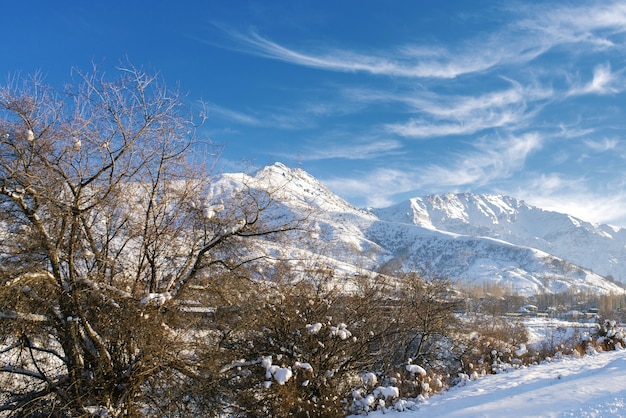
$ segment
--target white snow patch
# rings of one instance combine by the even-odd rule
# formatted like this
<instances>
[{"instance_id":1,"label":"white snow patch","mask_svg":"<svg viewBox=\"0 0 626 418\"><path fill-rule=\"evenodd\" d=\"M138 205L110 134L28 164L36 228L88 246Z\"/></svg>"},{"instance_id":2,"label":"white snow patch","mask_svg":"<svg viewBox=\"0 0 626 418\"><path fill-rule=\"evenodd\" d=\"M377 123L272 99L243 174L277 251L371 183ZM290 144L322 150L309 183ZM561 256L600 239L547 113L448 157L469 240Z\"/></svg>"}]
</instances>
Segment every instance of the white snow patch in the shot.
<instances>
[{"instance_id":1,"label":"white snow patch","mask_svg":"<svg viewBox=\"0 0 626 418\"><path fill-rule=\"evenodd\" d=\"M574 417L623 417L626 403L626 349L574 358L568 357L530 367L517 369L510 372L486 376L475 381L466 381L465 386L456 386L440 395L435 395L418 404L419 410L402 412L394 411L389 408L380 411L368 412L370 417L443 417L454 418L477 417Z\"/></svg>"},{"instance_id":2,"label":"white snow patch","mask_svg":"<svg viewBox=\"0 0 626 418\"><path fill-rule=\"evenodd\" d=\"M305 362L303 363L296 361L294 364L294 368L299 369L310 371L312 372L313 370L312 366L308 363Z\"/></svg>"},{"instance_id":3,"label":"white snow patch","mask_svg":"<svg viewBox=\"0 0 626 418\"><path fill-rule=\"evenodd\" d=\"M306 328L309 333L314 335L318 333L321 329L323 325L322 324L318 322L319 323L312 324L308 324L307 323Z\"/></svg>"},{"instance_id":4,"label":"white snow patch","mask_svg":"<svg viewBox=\"0 0 626 418\"><path fill-rule=\"evenodd\" d=\"M345 323L341 323L336 326L331 326L330 328L332 337L337 337L341 339L341 340L345 340L351 336L352 336L352 333L347 329L347 325Z\"/></svg>"},{"instance_id":5,"label":"white snow patch","mask_svg":"<svg viewBox=\"0 0 626 418\"><path fill-rule=\"evenodd\" d=\"M406 366L406 370L412 374L418 374L422 376L426 376L426 374L427 374L425 369L418 365L411 364L407 364Z\"/></svg>"},{"instance_id":6,"label":"white snow patch","mask_svg":"<svg viewBox=\"0 0 626 418\"><path fill-rule=\"evenodd\" d=\"M364 384L369 386L373 386L377 384L378 380L377 376L373 373L369 372L361 374L361 378Z\"/></svg>"},{"instance_id":7,"label":"white snow patch","mask_svg":"<svg viewBox=\"0 0 626 418\"><path fill-rule=\"evenodd\" d=\"M290 368L288 368L276 367L273 371L273 376L275 380L276 380L278 384L283 385L293 376L293 374Z\"/></svg>"},{"instance_id":8,"label":"white snow patch","mask_svg":"<svg viewBox=\"0 0 626 418\"><path fill-rule=\"evenodd\" d=\"M271 385L271 379L273 378L278 384L283 385L294 375L290 367L282 367L272 364L272 356L261 357L261 366L266 369L266 373L265 378L267 379L264 383L265 388L269 388Z\"/></svg>"},{"instance_id":9,"label":"white snow patch","mask_svg":"<svg viewBox=\"0 0 626 418\"><path fill-rule=\"evenodd\" d=\"M166 302L172 299L171 293L167 292L163 292L165 293L150 293L139 302L143 305L145 305L151 303L153 303L159 306L163 305Z\"/></svg>"},{"instance_id":10,"label":"white snow patch","mask_svg":"<svg viewBox=\"0 0 626 418\"><path fill-rule=\"evenodd\" d=\"M379 396L385 398L395 398L399 397L399 388L394 386L390 386L384 387L380 386L374 390L374 394L375 396Z\"/></svg>"}]
</instances>

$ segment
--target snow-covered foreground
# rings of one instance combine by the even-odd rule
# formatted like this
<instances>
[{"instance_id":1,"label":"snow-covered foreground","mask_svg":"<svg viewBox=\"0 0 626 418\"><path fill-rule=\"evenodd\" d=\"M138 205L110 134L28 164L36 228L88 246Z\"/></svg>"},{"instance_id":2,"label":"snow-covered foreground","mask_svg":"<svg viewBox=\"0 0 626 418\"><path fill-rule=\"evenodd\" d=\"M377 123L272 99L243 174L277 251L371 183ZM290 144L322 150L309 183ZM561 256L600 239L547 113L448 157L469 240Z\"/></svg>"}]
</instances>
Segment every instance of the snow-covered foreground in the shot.
<instances>
[{"instance_id":1,"label":"snow-covered foreground","mask_svg":"<svg viewBox=\"0 0 626 418\"><path fill-rule=\"evenodd\" d=\"M464 387L454 387L442 394L433 396L416 410L405 412L386 412L385 417L409 418L414 417L593 417L626 417L626 349L610 352L588 355L581 358L565 358L548 363L495 375L490 375L475 381L468 382ZM382 416L382 412L370 413L371 417Z\"/></svg>"}]
</instances>

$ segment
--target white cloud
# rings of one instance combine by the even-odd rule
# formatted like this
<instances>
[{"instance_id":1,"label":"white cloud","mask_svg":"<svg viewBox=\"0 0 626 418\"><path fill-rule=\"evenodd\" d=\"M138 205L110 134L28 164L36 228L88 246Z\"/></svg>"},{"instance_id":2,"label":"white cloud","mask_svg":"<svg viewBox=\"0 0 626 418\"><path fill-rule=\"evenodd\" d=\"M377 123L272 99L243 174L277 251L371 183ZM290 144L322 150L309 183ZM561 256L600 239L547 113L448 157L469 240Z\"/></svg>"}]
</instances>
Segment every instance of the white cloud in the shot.
<instances>
[{"instance_id":1,"label":"white cloud","mask_svg":"<svg viewBox=\"0 0 626 418\"><path fill-rule=\"evenodd\" d=\"M588 140L584 141L587 146L594 152L600 153L616 149L619 143L618 139L607 139L600 140Z\"/></svg>"},{"instance_id":2,"label":"white cloud","mask_svg":"<svg viewBox=\"0 0 626 418\"><path fill-rule=\"evenodd\" d=\"M215 115L224 119L236 122L240 124L251 126L257 126L261 125L261 121L257 118L248 114L237 111L230 109L211 103L207 105L207 110L209 111L208 116L211 117Z\"/></svg>"},{"instance_id":3,"label":"white cloud","mask_svg":"<svg viewBox=\"0 0 626 418\"><path fill-rule=\"evenodd\" d=\"M363 160L376 158L400 153L403 145L400 141L392 139L369 138L351 142L346 141L342 141L344 134L341 134L330 141L342 143L326 144L322 144L318 142L315 147L307 147L307 150L299 157L303 160L308 161L326 159L334 159ZM326 140L330 139L327 136Z\"/></svg>"},{"instance_id":4,"label":"white cloud","mask_svg":"<svg viewBox=\"0 0 626 418\"><path fill-rule=\"evenodd\" d=\"M542 146L540 138L537 134L527 134L520 137L512 137L497 141L484 141L476 145L475 151L459 154L446 166L434 164L426 167L404 169L396 168L378 168L370 172L347 178L336 178L323 179L324 183L333 191L346 199L357 198L364 198L369 206L382 207L391 203L395 195L417 190L432 190L436 192L446 192L470 186L477 187L495 179L509 178L513 173L523 168L527 157Z\"/></svg>"},{"instance_id":5,"label":"white cloud","mask_svg":"<svg viewBox=\"0 0 626 418\"><path fill-rule=\"evenodd\" d=\"M392 45L384 51L361 52L318 45L313 47L290 47L263 36L254 30L244 33L224 28L219 28L239 43L237 48L245 52L302 66L337 72L361 72L395 78L412 79L436 78L449 79L468 74L484 75L498 66L528 63L543 54L558 47L570 54L579 54L579 44L615 45L616 40L608 40L626 29L626 7L619 2L604 2L592 5L549 7L529 6L508 10L514 21L489 33L479 33L454 45L447 46L418 44ZM400 102L413 112L411 119L385 123L386 132L408 138L426 138L453 135L471 135L487 129L499 128L518 129L525 126L556 94L552 87L545 87L534 83L525 86L520 83L509 79L512 88L484 93L476 96L437 94L423 88L409 93L357 90L344 90L344 96L351 101L343 102L347 107L358 109L358 102ZM609 63L595 66L592 79L586 83L575 83L568 91L561 93L561 98L584 94L608 94L624 90L626 84L617 73L612 72ZM307 121L287 111L279 117L275 115L256 120L290 129L308 125ZM342 107L314 103L308 110L314 114L328 115Z\"/></svg>"},{"instance_id":6,"label":"white cloud","mask_svg":"<svg viewBox=\"0 0 626 418\"><path fill-rule=\"evenodd\" d=\"M618 90L610 86L615 82L615 78L611 71L610 65L606 64L596 66L593 71L593 78L589 85L587 86L585 90L590 93L604 94L616 92Z\"/></svg>"},{"instance_id":7,"label":"white cloud","mask_svg":"<svg viewBox=\"0 0 626 418\"><path fill-rule=\"evenodd\" d=\"M405 137L414 138L428 138L452 135L464 135L473 134L489 128L497 128L511 125L519 121L523 118L524 114L522 109L515 110L517 111L512 110L495 113L482 114L482 118L471 119L455 122L435 122L424 119L412 119L405 123L395 124L389 124L386 126L389 132Z\"/></svg>"},{"instance_id":8,"label":"white cloud","mask_svg":"<svg viewBox=\"0 0 626 418\"><path fill-rule=\"evenodd\" d=\"M568 91L566 95L573 96L573 95L596 94L602 95L605 94L613 94L622 91L626 88L626 82L612 72L609 64L602 64L596 66L593 71L593 79L584 85L575 85Z\"/></svg>"},{"instance_id":9,"label":"white cloud","mask_svg":"<svg viewBox=\"0 0 626 418\"><path fill-rule=\"evenodd\" d=\"M347 199L363 199L368 207L384 207L393 203L393 195L414 190L416 185L415 181L416 175L415 171L405 170L386 167L381 167L366 173L359 173L350 177L340 177L326 178L322 179L323 183L335 193Z\"/></svg>"},{"instance_id":10,"label":"white cloud","mask_svg":"<svg viewBox=\"0 0 626 418\"><path fill-rule=\"evenodd\" d=\"M251 30L247 34L224 28L220 28L240 44L240 48L249 53L298 65L331 71L346 72L363 72L394 77L451 79L461 75L483 72L499 65L529 62L558 46L583 44L592 44L600 48L615 47L615 43L609 38L626 31L626 6L619 1L574 7L539 7L535 5L523 7L516 3L516 9L509 10L517 20L490 33L477 34L473 39L467 39L452 48L435 45L413 44L392 46L383 52L368 53L318 46L316 50L302 51L282 45ZM597 78L597 83L602 83L602 78Z\"/></svg>"},{"instance_id":11,"label":"white cloud","mask_svg":"<svg viewBox=\"0 0 626 418\"><path fill-rule=\"evenodd\" d=\"M546 44L546 49L551 49L557 46L570 46L580 44L592 45L599 50L616 47L615 40L611 39L617 35L626 32L626 5L621 1L602 1L598 2L585 2L578 6L557 6L550 4L545 7L539 7L535 4L526 6L524 12L527 16L515 23L515 27L536 35L536 43L542 42Z\"/></svg>"},{"instance_id":12,"label":"white cloud","mask_svg":"<svg viewBox=\"0 0 626 418\"><path fill-rule=\"evenodd\" d=\"M598 223L606 223L618 226L626 227L626 216L623 211L626 206L626 194L620 187L614 188L612 193L608 193L595 187L584 177L566 177L558 172L540 175L514 190L512 194L518 198L524 200L528 203L543 209L569 214L586 221Z\"/></svg>"},{"instance_id":13,"label":"white cloud","mask_svg":"<svg viewBox=\"0 0 626 418\"><path fill-rule=\"evenodd\" d=\"M565 138L574 138L586 136L592 134L595 130L591 128L582 128L578 125L580 125L580 120L574 124L570 124L560 123L559 126L560 131L558 136Z\"/></svg>"},{"instance_id":14,"label":"white cloud","mask_svg":"<svg viewBox=\"0 0 626 418\"><path fill-rule=\"evenodd\" d=\"M421 187L457 187L470 185L474 187L484 185L493 180L507 178L524 167L527 157L542 147L542 141L538 134L530 133L519 137L513 136L500 140L484 141L476 144L474 151L460 154L446 166L436 165L429 166L420 177Z\"/></svg>"},{"instance_id":15,"label":"white cloud","mask_svg":"<svg viewBox=\"0 0 626 418\"><path fill-rule=\"evenodd\" d=\"M245 112L226 108L215 104L209 103L207 107L209 117L218 117L237 124L255 127L269 127L290 130L314 126L316 118L332 115L336 115L340 110L345 111L350 106L345 106L340 109L340 105L326 105L322 103L306 103L288 108L279 108L269 109L266 107Z\"/></svg>"},{"instance_id":16,"label":"white cloud","mask_svg":"<svg viewBox=\"0 0 626 418\"><path fill-rule=\"evenodd\" d=\"M309 67L332 71L347 72L364 72L376 75L383 75L397 77L422 78L453 78L460 75L484 70L497 64L500 58L498 52L478 54L448 51L442 48L431 49L423 46L407 46L394 49L384 54L364 54L352 51L327 48L324 52L302 52L289 48L262 36L252 29L247 35L234 31L228 30L229 35L248 47L248 52L269 58Z\"/></svg>"},{"instance_id":17,"label":"white cloud","mask_svg":"<svg viewBox=\"0 0 626 418\"><path fill-rule=\"evenodd\" d=\"M561 47L574 54L580 53L579 44L592 45L599 49L615 48L619 46L616 36L626 32L626 6L621 0L577 5L556 6L552 4L545 6L535 4L527 5L517 3L506 11L513 22L501 26L488 33L478 33L471 38L462 40L455 45L419 44L391 45L383 51L358 52L353 50L333 48L323 45L305 48L292 48L263 36L252 28L247 34L213 24L239 44L234 48L245 52L302 66L340 72L361 72L392 77L450 79L468 74L483 73L497 66L530 62L549 51ZM602 90L607 85L603 77L608 75L600 68L589 88Z\"/></svg>"},{"instance_id":18,"label":"white cloud","mask_svg":"<svg viewBox=\"0 0 626 418\"><path fill-rule=\"evenodd\" d=\"M467 135L491 128L510 127L514 129L524 124L554 96L553 88L544 88L537 86L524 86L511 80L512 88L491 92L475 96L444 95L426 91L418 91L407 93L387 93L383 91L347 90L344 94L353 100L364 102L397 102L406 106L417 115L405 122L391 123L386 125L387 131L404 137L425 138L452 135Z\"/></svg>"}]
</instances>

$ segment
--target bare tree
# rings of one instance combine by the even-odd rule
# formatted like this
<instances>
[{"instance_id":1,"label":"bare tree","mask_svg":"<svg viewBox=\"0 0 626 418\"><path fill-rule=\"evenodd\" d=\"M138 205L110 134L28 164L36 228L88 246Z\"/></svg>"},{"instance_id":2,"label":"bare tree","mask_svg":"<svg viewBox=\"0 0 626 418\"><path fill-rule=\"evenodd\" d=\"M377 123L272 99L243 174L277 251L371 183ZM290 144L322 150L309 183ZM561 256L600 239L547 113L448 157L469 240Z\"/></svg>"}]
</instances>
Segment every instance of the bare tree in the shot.
<instances>
[{"instance_id":1,"label":"bare tree","mask_svg":"<svg viewBox=\"0 0 626 418\"><path fill-rule=\"evenodd\" d=\"M397 297L399 307L403 313L405 323L412 331L404 343L405 350L402 356L406 359L418 360L423 364L433 367L437 366L437 360L445 350L441 350L438 346L445 339L450 337L452 329L458 323L453 311L459 306L459 300L452 290L452 285L449 279L435 276L425 279L413 271L400 276L401 284L398 289Z\"/></svg>"},{"instance_id":2,"label":"bare tree","mask_svg":"<svg viewBox=\"0 0 626 418\"><path fill-rule=\"evenodd\" d=\"M39 77L13 79L0 89L0 409L16 415L77 416L96 414L126 416L162 412L176 404L201 407L200 398L193 402L183 388L202 387L196 380L205 378L194 353L200 352L197 340L171 327L184 322L176 318L182 300L194 289L204 287L212 276L232 274L246 261L242 241L292 228L265 226L260 216L273 202L271 194L246 187L228 205L212 201L208 175L216 159L200 156L196 132L201 121L190 116L177 92L168 90L158 78L128 64L119 69L119 78L109 80L97 71L74 73L76 83L59 92L44 85Z\"/></svg>"}]
</instances>

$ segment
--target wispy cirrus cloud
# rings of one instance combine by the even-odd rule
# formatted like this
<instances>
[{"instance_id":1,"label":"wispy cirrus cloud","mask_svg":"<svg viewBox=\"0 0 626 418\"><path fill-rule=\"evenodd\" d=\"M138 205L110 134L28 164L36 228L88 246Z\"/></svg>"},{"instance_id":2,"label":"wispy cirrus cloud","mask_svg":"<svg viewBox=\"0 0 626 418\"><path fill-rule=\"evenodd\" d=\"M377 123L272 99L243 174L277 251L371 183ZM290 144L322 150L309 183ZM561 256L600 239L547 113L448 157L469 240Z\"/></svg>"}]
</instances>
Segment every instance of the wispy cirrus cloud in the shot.
<instances>
[{"instance_id":1,"label":"wispy cirrus cloud","mask_svg":"<svg viewBox=\"0 0 626 418\"><path fill-rule=\"evenodd\" d=\"M586 136L594 132L593 128L580 127L581 121L579 120L572 124L559 123L559 131L560 129L559 135L564 138L576 138Z\"/></svg>"},{"instance_id":2,"label":"wispy cirrus cloud","mask_svg":"<svg viewBox=\"0 0 626 418\"><path fill-rule=\"evenodd\" d=\"M244 33L213 23L239 44L234 48L248 53L297 65L337 72L360 72L393 77L451 79L461 75L483 72L497 66L531 61L557 47L569 47L576 44L591 44L601 48L617 47L615 36L626 32L626 6L620 2L606 2L598 5L594 4L572 7L539 7L535 5L524 7L516 3L516 9L510 13L518 18L490 33L484 33L463 41L453 47L437 45L413 44L397 45L383 51L365 53L320 45L315 48L292 48L261 35L254 28Z\"/></svg>"},{"instance_id":3,"label":"wispy cirrus cloud","mask_svg":"<svg viewBox=\"0 0 626 418\"><path fill-rule=\"evenodd\" d=\"M518 6L526 16L514 23L514 27L536 34L538 39L542 42L556 46L560 45L585 44L594 46L599 49L603 49L617 47L615 36L626 32L626 5L621 1L609 1L605 2L585 2L581 5L556 5L550 4L544 7L538 7L534 5Z\"/></svg>"},{"instance_id":4,"label":"wispy cirrus cloud","mask_svg":"<svg viewBox=\"0 0 626 418\"><path fill-rule=\"evenodd\" d=\"M610 151L616 149L619 143L618 139L613 138L609 139L610 138L606 138L601 140L585 140L584 143L593 151L599 153Z\"/></svg>"},{"instance_id":5,"label":"wispy cirrus cloud","mask_svg":"<svg viewBox=\"0 0 626 418\"><path fill-rule=\"evenodd\" d=\"M626 80L622 77L620 77L621 71L619 75L612 72L609 63L605 64L601 64L594 67L592 80L585 84L579 84L572 86L566 94L568 96L572 96L590 94L596 94L600 95L617 93L626 89Z\"/></svg>"},{"instance_id":6,"label":"wispy cirrus cloud","mask_svg":"<svg viewBox=\"0 0 626 418\"><path fill-rule=\"evenodd\" d=\"M211 117L215 116L231 121L244 125L253 126L259 126L263 123L260 119L252 115L226 108L213 103L209 103L206 105L208 113L208 116Z\"/></svg>"},{"instance_id":7,"label":"wispy cirrus cloud","mask_svg":"<svg viewBox=\"0 0 626 418\"><path fill-rule=\"evenodd\" d=\"M486 184L491 181L510 177L514 173L524 168L528 156L542 148L542 138L536 133L528 133L521 136L512 136L504 139L484 140L475 144L474 150L459 154L448 165L430 165L420 177L421 187L457 187L470 185L479 186Z\"/></svg>"},{"instance_id":8,"label":"wispy cirrus cloud","mask_svg":"<svg viewBox=\"0 0 626 418\"><path fill-rule=\"evenodd\" d=\"M612 72L609 64L595 66L593 73L593 78L589 84L582 90L587 93L603 94L614 93L624 88L624 80L619 80ZM620 81L621 81L619 89L616 84Z\"/></svg>"},{"instance_id":9,"label":"wispy cirrus cloud","mask_svg":"<svg viewBox=\"0 0 626 418\"><path fill-rule=\"evenodd\" d=\"M457 122L435 123L425 119L412 119L404 123L387 125L388 131L404 137L417 138L429 138L456 135L462 135L473 134L487 128L496 128L506 126L519 119L521 115L519 112L510 112L488 115L488 118L472 120L465 122Z\"/></svg>"},{"instance_id":10,"label":"wispy cirrus cloud","mask_svg":"<svg viewBox=\"0 0 626 418\"><path fill-rule=\"evenodd\" d=\"M513 87L509 89L487 93L475 96L461 96L425 95L403 99L414 111L422 116L412 118L406 122L386 125L389 131L404 137L424 138L454 135L462 135L473 134L486 129L509 127L518 128L541 108L543 102L550 100L554 95L552 88L524 87L520 83L512 82Z\"/></svg>"},{"instance_id":11,"label":"wispy cirrus cloud","mask_svg":"<svg viewBox=\"0 0 626 418\"><path fill-rule=\"evenodd\" d=\"M613 193L607 194L605 190L599 188L583 176L565 176L559 173L542 173L513 189L506 192L540 208L573 215L583 220L599 223L606 223L616 225L626 225L626 217L624 213L624 207L626 207L626 192L621 184L610 186Z\"/></svg>"},{"instance_id":12,"label":"wispy cirrus cloud","mask_svg":"<svg viewBox=\"0 0 626 418\"><path fill-rule=\"evenodd\" d=\"M591 191L585 192L578 191L573 190L569 192L556 191L549 195L532 194L525 198L521 195L521 199L525 199L529 203L546 210L551 210L572 215L580 219L591 222L621 226L626 224L626 219L623 208L626 206L626 193L619 193L608 195L601 193L595 193Z\"/></svg>"},{"instance_id":13,"label":"wispy cirrus cloud","mask_svg":"<svg viewBox=\"0 0 626 418\"><path fill-rule=\"evenodd\" d=\"M324 48L319 48L323 52L310 51L304 52L284 46L261 35L252 29L247 33L221 28L234 39L241 43L243 51L267 58L274 59L298 65L331 71L346 72L362 72L378 75L414 78L453 78L463 74L484 70L497 64L501 60L498 52L477 55L470 54L463 56L443 48L411 47L400 47L391 52L376 54L366 54L347 50Z\"/></svg>"},{"instance_id":14,"label":"wispy cirrus cloud","mask_svg":"<svg viewBox=\"0 0 626 418\"><path fill-rule=\"evenodd\" d=\"M531 61L554 46L541 41L532 36L516 37L513 44L507 30L466 40L453 48L440 46L412 45L397 45L384 51L363 53L346 49L333 48L320 45L307 51L288 47L261 35L254 28L245 33L215 25L240 44L233 49L267 58L316 69L340 72L361 72L390 77L452 79L462 75L483 72L499 65Z\"/></svg>"},{"instance_id":15,"label":"wispy cirrus cloud","mask_svg":"<svg viewBox=\"0 0 626 418\"><path fill-rule=\"evenodd\" d=\"M324 45L290 47L262 35L253 29L243 32L215 24L218 28L236 42L234 48L248 53L301 66L336 72L362 72L376 75L409 79L453 79L461 75L484 74L499 66L511 65L515 66L532 61L549 51L558 47L573 54L579 54L577 44L596 44L603 47L614 47L618 41L615 37L626 30L626 8L618 2L605 2L598 5L570 7L521 7L509 11L514 20L493 30L451 45L408 44L391 46L383 51L371 51L363 52L329 47ZM534 117L541 108L542 103L558 96L562 98L586 94L607 94L624 90L626 83L612 71L608 63L595 66L592 80L587 83L573 83L568 91L555 92L549 80L545 87L535 83L525 86L509 77L511 88L472 96L451 95L424 90L409 94L361 92L360 96L351 91L352 107L360 100L401 102L413 113L407 120L394 122L389 121L383 125L388 133L408 138L425 138L455 135L471 135L487 129L509 128L516 129ZM278 117L257 118L284 128L303 126L307 122L286 111ZM327 108L323 106L316 110L328 114Z\"/></svg>"},{"instance_id":16,"label":"wispy cirrus cloud","mask_svg":"<svg viewBox=\"0 0 626 418\"><path fill-rule=\"evenodd\" d=\"M359 140L350 142L344 141L346 134L342 133L332 139L330 144L321 144L318 142L314 147L307 146L305 152L300 155L301 160L310 161L328 159L367 160L401 154L404 146L401 141L387 138L363 138Z\"/></svg>"},{"instance_id":17,"label":"wispy cirrus cloud","mask_svg":"<svg viewBox=\"0 0 626 418\"><path fill-rule=\"evenodd\" d=\"M473 150L458 154L447 164L432 164L426 167L393 168L387 167L379 167L369 172L361 174L357 177L345 178L331 178L323 179L325 184L337 194L348 197L365 197L367 206L382 207L394 201L394 196L416 190L426 190L446 192L469 186L479 186L494 180L508 178L523 169L528 156L542 148L542 138L533 132L519 137L510 137L503 139L485 140L475 145Z\"/></svg>"},{"instance_id":18,"label":"wispy cirrus cloud","mask_svg":"<svg viewBox=\"0 0 626 418\"><path fill-rule=\"evenodd\" d=\"M412 103L415 108L436 117L446 119L456 119L461 120L473 118L486 113L498 113L499 110L520 107L524 107L530 102L534 102L551 98L554 94L553 88L542 88L538 86L523 86L522 84L512 80L507 80L513 85L509 89L490 92L474 96L439 96L432 100L415 99Z\"/></svg>"},{"instance_id":19,"label":"wispy cirrus cloud","mask_svg":"<svg viewBox=\"0 0 626 418\"><path fill-rule=\"evenodd\" d=\"M298 129L314 125L317 118L330 115L335 115L345 110L347 106L343 106L340 110L338 104L312 103L306 102L299 105L288 108L272 108L264 107L244 112L231 109L211 103L206 105L208 117L217 117L236 124L252 127L269 127L287 130Z\"/></svg>"},{"instance_id":20,"label":"wispy cirrus cloud","mask_svg":"<svg viewBox=\"0 0 626 418\"><path fill-rule=\"evenodd\" d=\"M352 198L363 199L367 207L384 207L389 205L394 202L393 195L410 191L416 189L417 172L414 170L409 170L387 167L378 167L370 171L359 173L355 176L347 177L333 177L323 178L322 180L326 186L339 195L348 198Z\"/></svg>"}]
</instances>

